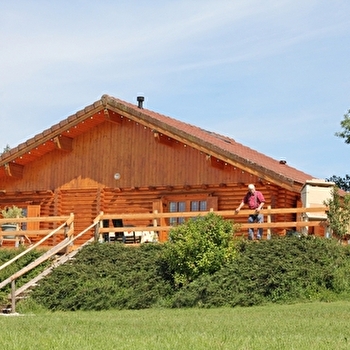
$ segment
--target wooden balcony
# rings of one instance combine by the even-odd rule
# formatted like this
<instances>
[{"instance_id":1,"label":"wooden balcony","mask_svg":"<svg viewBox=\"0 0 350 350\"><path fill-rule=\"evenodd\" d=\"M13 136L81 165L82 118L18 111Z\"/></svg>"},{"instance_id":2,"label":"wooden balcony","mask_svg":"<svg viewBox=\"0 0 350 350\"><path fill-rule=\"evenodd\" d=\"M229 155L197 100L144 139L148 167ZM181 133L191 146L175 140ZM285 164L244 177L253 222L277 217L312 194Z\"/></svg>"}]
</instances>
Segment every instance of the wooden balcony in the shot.
<instances>
[{"instance_id":1,"label":"wooden balcony","mask_svg":"<svg viewBox=\"0 0 350 350\"><path fill-rule=\"evenodd\" d=\"M129 232L145 232L154 231L158 233L159 241L166 241L169 231L174 227L166 224L170 218L181 218L188 219L206 215L211 212L221 216L236 223L238 219L246 218L250 215L256 213L252 210L241 210L238 214L234 211L219 211L209 210L211 211L187 212L165 213L159 213L155 210L153 213L111 214L106 214L102 213L96 218L101 224L97 232L99 240L105 234ZM319 207L299 208L277 208L271 209L270 207L259 212L264 215L265 223L238 223L235 235L240 236L244 235L249 228L263 228L266 232L266 237L272 234L285 235L288 230L302 231L306 234L310 233L318 235L323 235L327 230L327 217L326 213L328 208L324 206ZM145 221L152 222L152 225L145 226L143 225L134 225L131 227L103 227L102 222L105 220L112 220L117 219L129 222L136 222ZM285 216L292 217L297 218L292 221L274 221L273 217L281 217Z\"/></svg>"},{"instance_id":2,"label":"wooden balcony","mask_svg":"<svg viewBox=\"0 0 350 350\"><path fill-rule=\"evenodd\" d=\"M254 214L253 210L241 210L238 214L234 211L213 211L215 210L192 212L160 213L156 211L149 213L127 213L105 214L101 212L93 221L91 225L79 239L75 239L80 233L74 231L74 214L66 216L33 217L10 219L18 224L18 231L0 231L0 243L5 246L16 246L20 243L27 245L40 243L44 246L54 246L67 237L74 237L74 244L78 246L85 243L88 239L93 238L97 241L106 241L106 235L113 235L121 237L121 241L127 240L140 243L142 235L151 232L156 232L157 241L164 242L168 240L168 232L174 227L168 224L170 218L184 218L184 220L204 216L211 212L237 223L235 236L246 236L248 228L264 228L264 238L268 238L272 235L285 235L288 230L301 231L308 234L324 235L328 228L326 212L328 208L323 207L299 208L268 208L261 211L264 216L264 223L247 223L247 219L250 214ZM107 221L111 222L117 219L122 222L135 223L131 225L121 225L115 228L112 224L105 228L103 223ZM33 222L40 223L40 229L32 230L19 230L20 227ZM0 226L4 223L9 219L0 219ZM290 218L294 220L281 220L280 218Z\"/></svg>"}]
</instances>

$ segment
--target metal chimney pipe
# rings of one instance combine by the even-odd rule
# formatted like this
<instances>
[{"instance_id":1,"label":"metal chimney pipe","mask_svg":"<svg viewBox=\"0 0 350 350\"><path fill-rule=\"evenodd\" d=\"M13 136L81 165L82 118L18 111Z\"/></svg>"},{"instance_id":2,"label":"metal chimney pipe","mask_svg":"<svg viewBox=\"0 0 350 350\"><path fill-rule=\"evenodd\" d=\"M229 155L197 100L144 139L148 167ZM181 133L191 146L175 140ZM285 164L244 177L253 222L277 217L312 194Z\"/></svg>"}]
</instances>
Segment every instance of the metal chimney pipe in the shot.
<instances>
[{"instance_id":1,"label":"metal chimney pipe","mask_svg":"<svg viewBox=\"0 0 350 350\"><path fill-rule=\"evenodd\" d=\"M144 97L142 96L138 96L137 98L138 104L138 108L142 108L141 109L143 108Z\"/></svg>"}]
</instances>

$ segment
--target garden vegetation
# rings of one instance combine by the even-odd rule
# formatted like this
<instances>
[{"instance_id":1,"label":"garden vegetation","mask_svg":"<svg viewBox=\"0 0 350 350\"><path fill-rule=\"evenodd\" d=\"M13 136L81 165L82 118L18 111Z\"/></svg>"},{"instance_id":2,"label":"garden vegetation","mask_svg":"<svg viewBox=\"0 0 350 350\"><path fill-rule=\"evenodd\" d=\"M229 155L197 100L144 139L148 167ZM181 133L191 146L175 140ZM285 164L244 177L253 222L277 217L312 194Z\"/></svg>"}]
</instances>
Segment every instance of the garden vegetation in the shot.
<instances>
[{"instance_id":1,"label":"garden vegetation","mask_svg":"<svg viewBox=\"0 0 350 350\"><path fill-rule=\"evenodd\" d=\"M144 244L132 247L117 243L107 244L95 243L86 247L77 254L73 260L57 268L36 287L30 295L30 302L49 310L56 311L168 308L209 308L264 305L273 303L284 304L317 301L347 300L350 292L350 249L336 240L311 237L275 237L270 240L256 241L248 241L241 238L234 240L235 224L211 213L204 217L193 220L170 231L170 240L165 244ZM6 269L1 274L14 272Z\"/></svg>"}]
</instances>

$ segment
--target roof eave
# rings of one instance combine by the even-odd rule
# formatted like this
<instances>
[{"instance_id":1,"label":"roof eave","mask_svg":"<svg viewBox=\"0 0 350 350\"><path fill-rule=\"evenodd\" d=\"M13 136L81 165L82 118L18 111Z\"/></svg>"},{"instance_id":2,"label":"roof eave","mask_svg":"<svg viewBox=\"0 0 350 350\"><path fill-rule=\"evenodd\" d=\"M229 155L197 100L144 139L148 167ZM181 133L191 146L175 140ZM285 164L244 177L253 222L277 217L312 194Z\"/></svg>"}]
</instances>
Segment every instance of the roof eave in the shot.
<instances>
[{"instance_id":1,"label":"roof eave","mask_svg":"<svg viewBox=\"0 0 350 350\"><path fill-rule=\"evenodd\" d=\"M43 131L42 133L38 134L5 153L0 156L0 166L4 166L6 164L14 161L18 158L22 156L36 147L56 137L93 115L104 107L101 100L99 100L90 105L85 108L70 116L64 120Z\"/></svg>"}]
</instances>

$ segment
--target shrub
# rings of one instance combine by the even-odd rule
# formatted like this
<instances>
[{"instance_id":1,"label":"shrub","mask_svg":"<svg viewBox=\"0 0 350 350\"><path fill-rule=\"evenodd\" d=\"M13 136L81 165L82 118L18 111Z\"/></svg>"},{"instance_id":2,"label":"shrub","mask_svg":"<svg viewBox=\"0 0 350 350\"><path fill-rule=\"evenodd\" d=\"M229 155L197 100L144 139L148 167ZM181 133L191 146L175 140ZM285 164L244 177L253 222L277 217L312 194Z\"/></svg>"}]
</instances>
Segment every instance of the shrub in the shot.
<instances>
[{"instance_id":1,"label":"shrub","mask_svg":"<svg viewBox=\"0 0 350 350\"><path fill-rule=\"evenodd\" d=\"M42 305L52 310L86 310L121 309L140 309L154 307L194 307L249 306L270 303L310 302L316 300L328 301L340 298L349 298L350 288L350 246L339 245L335 240L310 237L282 237L260 242L241 240L236 243L234 258L224 260L220 268L213 272L205 272L179 288L175 288L174 275L165 258L169 251L168 245L152 244L135 247L128 247L121 244L93 244L84 248L71 262L56 269L34 289L32 296L36 304Z\"/></svg>"},{"instance_id":2,"label":"shrub","mask_svg":"<svg viewBox=\"0 0 350 350\"><path fill-rule=\"evenodd\" d=\"M235 231L235 227L232 222L225 220L221 217L213 213L210 213L203 217L198 217L189 221L182 225L172 229L169 234L169 241L166 245L163 257L167 263L177 286L185 285L204 274L212 274L220 269L222 265L233 260L234 252L233 236Z\"/></svg>"},{"instance_id":3,"label":"shrub","mask_svg":"<svg viewBox=\"0 0 350 350\"><path fill-rule=\"evenodd\" d=\"M243 241L237 246L237 258L210 277L202 277L173 296L172 307L187 307L200 306L204 307L221 306L248 306L271 302L281 303L298 301L325 300L336 298L338 293L348 293L350 290L348 273L350 265L349 254L349 248L337 244L333 241L320 238L281 238L268 241L254 242Z\"/></svg>"},{"instance_id":4,"label":"shrub","mask_svg":"<svg viewBox=\"0 0 350 350\"><path fill-rule=\"evenodd\" d=\"M16 261L0 271L0 281L3 281L39 257L43 255L44 251L42 250L33 250L20 258ZM23 285L34 277L40 272L47 266L48 266L49 262L45 262L34 269L28 272L21 277L16 280L16 286L17 288ZM17 249L4 249L0 250L0 266L13 258L24 250L25 248L21 247ZM0 304L4 305L8 303L8 296L10 292L11 288L11 284L9 284L0 290Z\"/></svg>"},{"instance_id":5,"label":"shrub","mask_svg":"<svg viewBox=\"0 0 350 350\"><path fill-rule=\"evenodd\" d=\"M102 310L114 308L119 309L140 309L150 307L161 298L171 294L171 286L160 277L158 259L164 246L150 244L137 247L127 247L121 244L102 244L96 243L88 246L78 253L74 261L59 267L34 290L32 296L35 301L52 310Z\"/></svg>"}]
</instances>

